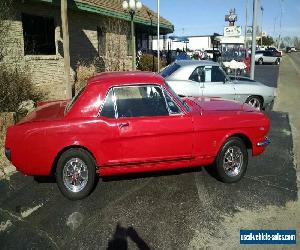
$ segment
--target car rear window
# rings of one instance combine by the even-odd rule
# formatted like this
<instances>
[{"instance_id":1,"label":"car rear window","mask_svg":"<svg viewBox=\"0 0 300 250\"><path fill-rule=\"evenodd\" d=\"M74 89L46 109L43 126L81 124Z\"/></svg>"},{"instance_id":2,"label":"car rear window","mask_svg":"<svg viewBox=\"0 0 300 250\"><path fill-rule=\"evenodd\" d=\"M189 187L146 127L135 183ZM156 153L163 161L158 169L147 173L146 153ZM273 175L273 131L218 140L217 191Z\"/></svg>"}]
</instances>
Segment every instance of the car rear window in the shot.
<instances>
[{"instance_id":1,"label":"car rear window","mask_svg":"<svg viewBox=\"0 0 300 250\"><path fill-rule=\"evenodd\" d=\"M162 71L159 74L163 77L165 78L171 75L180 68L180 65L176 64L178 63L174 63L168 66Z\"/></svg>"},{"instance_id":2,"label":"car rear window","mask_svg":"<svg viewBox=\"0 0 300 250\"><path fill-rule=\"evenodd\" d=\"M82 87L80 91L74 96L66 107L65 109L65 113L68 113L78 99L83 92L85 88L85 87L86 86Z\"/></svg>"}]
</instances>

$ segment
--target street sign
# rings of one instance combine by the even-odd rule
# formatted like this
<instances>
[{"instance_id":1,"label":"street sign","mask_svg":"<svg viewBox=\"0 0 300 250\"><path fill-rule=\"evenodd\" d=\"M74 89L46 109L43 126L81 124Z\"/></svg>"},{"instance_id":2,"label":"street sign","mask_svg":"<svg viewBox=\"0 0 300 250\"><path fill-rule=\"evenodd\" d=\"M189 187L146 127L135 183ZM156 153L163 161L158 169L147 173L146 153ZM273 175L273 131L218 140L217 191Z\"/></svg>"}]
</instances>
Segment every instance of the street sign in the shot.
<instances>
[{"instance_id":1,"label":"street sign","mask_svg":"<svg viewBox=\"0 0 300 250\"><path fill-rule=\"evenodd\" d=\"M252 26L247 26L247 28L246 33L247 37L251 37L252 35Z\"/></svg>"}]
</instances>

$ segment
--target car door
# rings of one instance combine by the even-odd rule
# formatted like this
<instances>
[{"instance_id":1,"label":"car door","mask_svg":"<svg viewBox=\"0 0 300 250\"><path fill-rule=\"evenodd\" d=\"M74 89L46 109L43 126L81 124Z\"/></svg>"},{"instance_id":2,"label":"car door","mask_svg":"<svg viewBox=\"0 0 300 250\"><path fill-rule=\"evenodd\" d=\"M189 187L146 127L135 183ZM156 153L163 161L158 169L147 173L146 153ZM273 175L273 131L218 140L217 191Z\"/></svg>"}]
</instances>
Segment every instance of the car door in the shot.
<instances>
[{"instance_id":1,"label":"car door","mask_svg":"<svg viewBox=\"0 0 300 250\"><path fill-rule=\"evenodd\" d=\"M100 159L102 166L111 165L115 165L119 164L122 160L123 156L122 152L120 148L120 141L118 140L119 136L119 129L116 117L116 109L115 104L113 98L113 91L111 88L107 93L99 114L99 119L97 123L91 125L94 130L95 130L96 140L94 144L97 149L96 152L97 158ZM90 133L93 133L90 128Z\"/></svg>"},{"instance_id":2,"label":"car door","mask_svg":"<svg viewBox=\"0 0 300 250\"><path fill-rule=\"evenodd\" d=\"M275 57L273 56L273 52L271 51L264 51L263 57L264 55L263 59L265 63L274 63L275 61Z\"/></svg>"},{"instance_id":3,"label":"car door","mask_svg":"<svg viewBox=\"0 0 300 250\"><path fill-rule=\"evenodd\" d=\"M117 121L119 128L119 140L123 158L121 164L133 164L168 161L180 161L187 160L192 158L193 140L194 132L192 118L188 113L184 113L174 101L166 103L166 101L164 91L161 86L152 84L144 85L123 86L113 88L115 98L117 117ZM176 113L170 110L175 108Z\"/></svg>"},{"instance_id":4,"label":"car door","mask_svg":"<svg viewBox=\"0 0 300 250\"><path fill-rule=\"evenodd\" d=\"M234 100L235 98L235 92L234 83L231 81L227 80L226 76L223 70L218 66L205 66L204 71L202 74L201 80L202 86L202 94L203 96L212 97L217 97Z\"/></svg>"}]
</instances>

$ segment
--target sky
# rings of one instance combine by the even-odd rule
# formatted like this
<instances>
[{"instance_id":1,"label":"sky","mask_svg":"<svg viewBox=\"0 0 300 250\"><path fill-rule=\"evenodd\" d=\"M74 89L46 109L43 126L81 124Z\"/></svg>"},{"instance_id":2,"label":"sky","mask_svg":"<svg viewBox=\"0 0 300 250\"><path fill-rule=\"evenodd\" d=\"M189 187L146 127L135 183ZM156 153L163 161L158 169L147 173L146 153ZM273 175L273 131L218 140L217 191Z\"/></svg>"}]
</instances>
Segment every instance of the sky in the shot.
<instances>
[{"instance_id":1,"label":"sky","mask_svg":"<svg viewBox=\"0 0 300 250\"><path fill-rule=\"evenodd\" d=\"M224 26L228 23L225 23L225 14L228 14L229 10L235 8L238 15L237 25L245 26L246 8L246 0L164 0L160 0L160 15L172 22L175 28L174 34L179 36L186 35L211 35L215 32L223 35ZM264 32L273 37L277 37L280 33L280 21L281 5L282 7L282 18L281 33L282 37L287 36L295 37L296 36L300 37L300 0L258 0L257 9L257 25L261 26L262 22ZM149 7L153 10L157 12L157 0L141 0L143 4ZM249 14L248 19L248 25L252 25L253 0L248 0L249 4L248 5ZM263 19L262 17L261 6L263 6Z\"/></svg>"}]
</instances>

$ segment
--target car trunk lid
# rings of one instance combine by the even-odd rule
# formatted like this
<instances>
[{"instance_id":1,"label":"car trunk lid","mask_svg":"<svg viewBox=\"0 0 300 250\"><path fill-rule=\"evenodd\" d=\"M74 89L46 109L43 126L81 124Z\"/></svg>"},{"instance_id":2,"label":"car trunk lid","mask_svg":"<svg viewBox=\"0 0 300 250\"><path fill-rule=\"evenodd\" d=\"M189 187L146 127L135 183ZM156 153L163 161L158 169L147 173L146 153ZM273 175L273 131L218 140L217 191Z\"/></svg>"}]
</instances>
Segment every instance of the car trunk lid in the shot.
<instances>
[{"instance_id":1,"label":"car trunk lid","mask_svg":"<svg viewBox=\"0 0 300 250\"><path fill-rule=\"evenodd\" d=\"M67 104L67 101L50 101L52 102L47 102L39 103L37 108L31 112L18 123L19 124L27 123L29 122L44 121L55 120L59 120L63 118L65 114L65 108Z\"/></svg>"}]
</instances>

